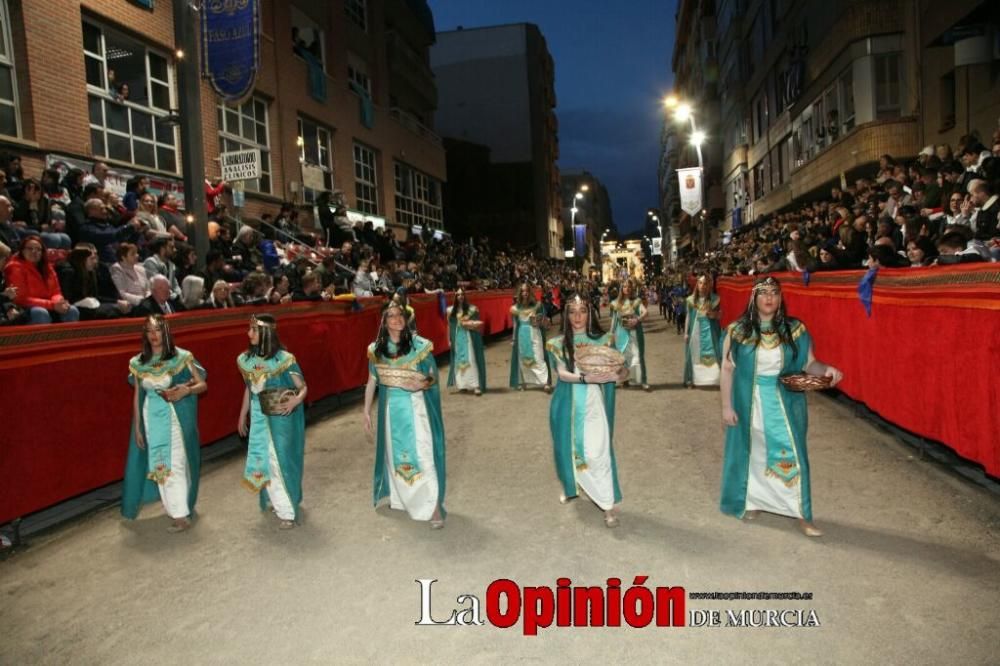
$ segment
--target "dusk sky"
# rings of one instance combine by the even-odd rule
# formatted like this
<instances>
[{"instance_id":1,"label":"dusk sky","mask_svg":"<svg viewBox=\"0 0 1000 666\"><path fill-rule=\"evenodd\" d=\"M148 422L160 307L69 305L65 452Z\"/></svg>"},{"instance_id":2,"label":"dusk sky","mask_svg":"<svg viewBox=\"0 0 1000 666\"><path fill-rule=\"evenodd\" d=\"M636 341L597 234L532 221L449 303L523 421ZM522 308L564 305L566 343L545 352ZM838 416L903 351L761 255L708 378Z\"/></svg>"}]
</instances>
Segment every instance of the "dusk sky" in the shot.
<instances>
[{"instance_id":1,"label":"dusk sky","mask_svg":"<svg viewBox=\"0 0 1000 666\"><path fill-rule=\"evenodd\" d=\"M525 22L539 25L554 60L560 151L559 168L588 170L604 183L610 195L615 223L624 234L642 226L647 208L657 206L657 167L663 96L672 83L670 63L674 38L675 0L632 0L616 3L600 0L578 0L572 3L555 0L430 0L437 31Z\"/></svg>"}]
</instances>

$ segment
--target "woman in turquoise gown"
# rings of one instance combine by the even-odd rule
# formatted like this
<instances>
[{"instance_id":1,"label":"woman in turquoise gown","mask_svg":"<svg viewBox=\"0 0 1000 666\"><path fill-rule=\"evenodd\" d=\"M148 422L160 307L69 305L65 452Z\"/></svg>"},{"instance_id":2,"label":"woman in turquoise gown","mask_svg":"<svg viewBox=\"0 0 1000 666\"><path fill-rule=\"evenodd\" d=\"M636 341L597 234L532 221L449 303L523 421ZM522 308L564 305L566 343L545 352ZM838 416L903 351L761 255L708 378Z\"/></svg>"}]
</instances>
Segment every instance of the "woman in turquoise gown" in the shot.
<instances>
[{"instance_id":1,"label":"woman in turquoise gown","mask_svg":"<svg viewBox=\"0 0 1000 666\"><path fill-rule=\"evenodd\" d=\"M160 499L168 516L174 520L167 531L179 532L189 528L198 492L200 468L200 442L197 425L198 395L207 390L206 373L190 352L175 346L168 324L162 316L154 315L144 320L143 351L130 360L128 381L134 386L132 426L123 486L121 513L125 518L136 519L141 504Z\"/></svg>"},{"instance_id":2,"label":"woman in turquoise gown","mask_svg":"<svg viewBox=\"0 0 1000 666\"><path fill-rule=\"evenodd\" d=\"M450 356L448 387L456 386L461 391L471 390L479 397L486 388L486 365L479 309L468 302L464 288L456 290L454 304L447 311L447 319L449 328Z\"/></svg>"},{"instance_id":3,"label":"woman in turquoise gown","mask_svg":"<svg viewBox=\"0 0 1000 666\"><path fill-rule=\"evenodd\" d=\"M779 283L772 276L757 282L752 291L748 309L741 318L729 325L724 338L721 383L722 420L725 427L725 443L721 491L721 512L740 518L755 519L761 511L797 518L806 536L821 536L822 532L812 524L810 470L807 448L807 401L804 393L792 391L779 381L779 375L803 373L831 378L831 385L837 384L843 376L839 370L815 359L811 338L803 323L786 315Z\"/></svg>"},{"instance_id":4,"label":"woman in turquoise gown","mask_svg":"<svg viewBox=\"0 0 1000 666\"><path fill-rule=\"evenodd\" d=\"M638 287L631 279L624 283L617 299L611 301L610 306L612 318L612 325L611 329L616 341L616 345L625 349L626 368L630 371L624 385L628 386L630 382L638 383L647 392L651 390L646 371L644 330L642 322L646 319L647 309L641 297L638 296ZM625 325L627 317L635 322L632 329Z\"/></svg>"},{"instance_id":5,"label":"woman in turquoise gown","mask_svg":"<svg viewBox=\"0 0 1000 666\"><path fill-rule=\"evenodd\" d=\"M294 356L283 348L280 342L275 318L267 313L252 316L248 332L249 349L238 356L237 364L246 384L238 424L239 436L248 437L248 452L242 483L251 491L259 494L261 510L266 510L270 504L279 521L279 529L290 529L296 526L300 516L305 439L304 400L308 391L302 372ZM271 390L283 393L274 414L266 414L261 401L268 402Z\"/></svg>"},{"instance_id":6,"label":"woman in turquoise gown","mask_svg":"<svg viewBox=\"0 0 1000 666\"><path fill-rule=\"evenodd\" d=\"M713 386L719 384L721 353L720 337L721 331L719 320L720 312L720 297L714 293L711 277L702 274L697 280L695 292L686 299L687 310L686 323L684 385L693 388L697 386Z\"/></svg>"},{"instance_id":7,"label":"woman in turquoise gown","mask_svg":"<svg viewBox=\"0 0 1000 666\"><path fill-rule=\"evenodd\" d=\"M527 283L522 283L518 289L515 301L510 310L513 323L513 335L509 387L524 391L527 384L541 385L546 392L551 392L551 380L545 352L545 336L541 323L544 319L544 310L542 304L536 301L533 290Z\"/></svg>"},{"instance_id":8,"label":"woman in turquoise gown","mask_svg":"<svg viewBox=\"0 0 1000 666\"><path fill-rule=\"evenodd\" d=\"M581 489L604 513L606 527L618 526L618 510L622 499L613 444L616 382L628 377L628 369L624 366L617 372L586 374L575 365L576 352L584 346L595 345L614 346L614 336L601 330L598 313L578 293L570 299L564 312L563 335L551 338L546 345L558 382L550 404L550 426L553 443L556 472L562 487L561 502L577 497Z\"/></svg>"},{"instance_id":9,"label":"woman in turquoise gown","mask_svg":"<svg viewBox=\"0 0 1000 666\"><path fill-rule=\"evenodd\" d=\"M376 444L374 465L373 498L375 506L388 497L391 509L405 510L413 520L429 521L432 529L442 529L446 515L444 504L446 484L445 449L445 433L441 409L437 367L433 354L433 344L428 340L411 333L407 325L405 312L396 301L389 301L384 307L376 340L368 346L369 378L365 391L364 418L366 432L374 435ZM390 385L380 380L380 373L403 369L419 373L408 379L404 386ZM378 386L378 402L375 427L370 414Z\"/></svg>"}]
</instances>

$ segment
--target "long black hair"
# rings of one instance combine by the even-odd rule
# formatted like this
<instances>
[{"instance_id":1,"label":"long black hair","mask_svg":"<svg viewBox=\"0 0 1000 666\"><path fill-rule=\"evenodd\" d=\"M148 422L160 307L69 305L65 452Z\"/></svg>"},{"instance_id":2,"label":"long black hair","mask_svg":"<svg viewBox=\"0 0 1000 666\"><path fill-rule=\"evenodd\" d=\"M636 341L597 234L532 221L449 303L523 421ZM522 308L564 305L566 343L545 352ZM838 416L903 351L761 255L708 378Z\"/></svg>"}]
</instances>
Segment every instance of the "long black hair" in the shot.
<instances>
[{"instance_id":1,"label":"long black hair","mask_svg":"<svg viewBox=\"0 0 1000 666\"><path fill-rule=\"evenodd\" d=\"M450 316L453 321L455 319L460 308L463 316L467 316L469 311L469 304L466 292L462 289L460 289L455 292L455 303L452 308L452 311ZM459 306L457 298L460 293L462 296L461 306Z\"/></svg>"},{"instance_id":2,"label":"long black hair","mask_svg":"<svg viewBox=\"0 0 1000 666\"><path fill-rule=\"evenodd\" d=\"M140 360L143 364L147 363L153 358L154 354L153 350L148 338L147 329L150 325L160 330L162 338L162 350L160 354L160 360L165 361L174 358L177 352L167 320L161 315L150 315L143 321L143 340L142 351L140 355Z\"/></svg>"},{"instance_id":3,"label":"long black hair","mask_svg":"<svg viewBox=\"0 0 1000 666\"><path fill-rule=\"evenodd\" d=\"M384 358L393 358L406 355L412 350L413 344L412 332L407 324L400 333L400 339L397 345L397 352L394 354L389 351L389 342L391 341L386 323L388 314L391 309L398 309L403 316L404 322L408 322L406 309L395 300L390 299L382 307L379 327L375 343L375 353Z\"/></svg>"},{"instance_id":4,"label":"long black hair","mask_svg":"<svg viewBox=\"0 0 1000 666\"><path fill-rule=\"evenodd\" d=\"M247 352L249 356L257 356L264 359L269 359L274 357L283 347L279 338L276 326L276 320L273 315L267 314L256 314L251 317L251 325L256 325L258 329L258 342L256 345L250 344Z\"/></svg>"},{"instance_id":5,"label":"long black hair","mask_svg":"<svg viewBox=\"0 0 1000 666\"><path fill-rule=\"evenodd\" d=\"M780 283L773 277L769 276L756 281L751 291L750 300L747 308L736 323L736 329L742 339L748 341L753 341L754 346L759 346L761 339L761 323L756 303L757 291L763 288L777 288L779 295L781 291ZM798 349L792 335L790 319L787 314L783 297L772 319L772 325L781 343L789 345L793 352L793 358L797 358ZM732 354L732 347L730 347L730 358Z\"/></svg>"},{"instance_id":6,"label":"long black hair","mask_svg":"<svg viewBox=\"0 0 1000 666\"><path fill-rule=\"evenodd\" d=\"M575 371L575 354L574 333L570 317L570 308L576 305L582 305L587 308L588 318L586 330L586 335L591 339L597 339L604 335L604 331L600 324L599 315L590 301L582 298L579 289L566 304L563 316L563 346L566 359L567 369L571 372Z\"/></svg>"}]
</instances>

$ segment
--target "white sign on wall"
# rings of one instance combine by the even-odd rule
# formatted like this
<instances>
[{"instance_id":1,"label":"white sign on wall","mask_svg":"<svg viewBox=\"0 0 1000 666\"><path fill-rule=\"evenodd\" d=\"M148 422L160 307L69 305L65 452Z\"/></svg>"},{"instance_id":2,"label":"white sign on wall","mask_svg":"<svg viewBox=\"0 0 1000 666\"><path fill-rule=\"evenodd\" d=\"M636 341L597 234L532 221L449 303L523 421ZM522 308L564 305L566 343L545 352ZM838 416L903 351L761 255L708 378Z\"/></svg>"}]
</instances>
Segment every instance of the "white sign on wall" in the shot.
<instances>
[{"instance_id":1,"label":"white sign on wall","mask_svg":"<svg viewBox=\"0 0 1000 666\"><path fill-rule=\"evenodd\" d=\"M254 179L259 178L261 174L261 153L259 149L249 149L222 153L220 159L223 180L229 182Z\"/></svg>"},{"instance_id":2,"label":"white sign on wall","mask_svg":"<svg viewBox=\"0 0 1000 666\"><path fill-rule=\"evenodd\" d=\"M702 208L702 173L701 168L696 167L694 168L677 169L680 188L680 198L682 210L693 216L697 214Z\"/></svg>"}]
</instances>

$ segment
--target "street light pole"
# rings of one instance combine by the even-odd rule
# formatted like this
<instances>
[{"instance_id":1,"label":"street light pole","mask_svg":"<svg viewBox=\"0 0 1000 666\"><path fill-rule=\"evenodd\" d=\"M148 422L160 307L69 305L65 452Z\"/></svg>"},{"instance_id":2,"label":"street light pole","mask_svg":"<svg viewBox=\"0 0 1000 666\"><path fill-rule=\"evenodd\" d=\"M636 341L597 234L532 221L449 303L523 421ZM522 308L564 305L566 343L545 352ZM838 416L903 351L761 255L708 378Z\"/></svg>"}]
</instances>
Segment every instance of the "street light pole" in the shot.
<instances>
[{"instance_id":1,"label":"street light pole","mask_svg":"<svg viewBox=\"0 0 1000 666\"><path fill-rule=\"evenodd\" d=\"M176 0L173 4L175 29L177 85L180 121L179 130L185 206L189 219L193 218L195 248L199 268L204 268L209 246L208 221L206 215L204 179L205 174L203 140L202 136L198 40L196 36L197 16L192 4L184 0Z\"/></svg>"}]
</instances>

